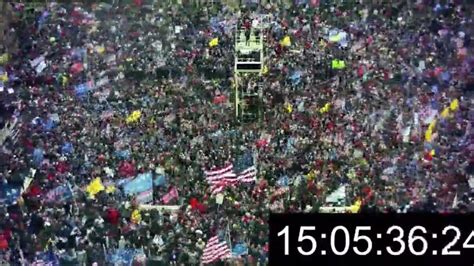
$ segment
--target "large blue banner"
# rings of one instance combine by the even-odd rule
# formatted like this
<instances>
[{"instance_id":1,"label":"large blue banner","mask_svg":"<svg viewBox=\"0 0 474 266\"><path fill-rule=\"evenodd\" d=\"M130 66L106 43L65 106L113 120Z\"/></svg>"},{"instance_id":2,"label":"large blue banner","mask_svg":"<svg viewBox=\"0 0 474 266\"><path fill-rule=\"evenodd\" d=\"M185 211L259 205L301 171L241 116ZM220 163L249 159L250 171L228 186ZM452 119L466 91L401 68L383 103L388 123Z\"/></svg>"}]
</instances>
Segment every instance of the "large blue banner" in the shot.
<instances>
[{"instance_id":1,"label":"large blue banner","mask_svg":"<svg viewBox=\"0 0 474 266\"><path fill-rule=\"evenodd\" d=\"M136 178L130 181L124 185L124 192L127 194L135 194L147 191L153 188L153 181L152 174L153 173L149 172L147 173L139 174Z\"/></svg>"}]
</instances>

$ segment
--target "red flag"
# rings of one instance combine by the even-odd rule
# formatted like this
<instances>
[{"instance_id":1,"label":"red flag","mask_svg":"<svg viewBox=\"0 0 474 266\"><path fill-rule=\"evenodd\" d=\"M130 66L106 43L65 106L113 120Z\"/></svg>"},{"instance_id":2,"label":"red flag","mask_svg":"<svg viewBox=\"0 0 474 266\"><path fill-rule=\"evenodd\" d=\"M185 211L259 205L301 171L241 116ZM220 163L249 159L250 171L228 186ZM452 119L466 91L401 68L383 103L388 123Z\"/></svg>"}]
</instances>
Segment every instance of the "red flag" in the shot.
<instances>
[{"instance_id":1,"label":"red flag","mask_svg":"<svg viewBox=\"0 0 474 266\"><path fill-rule=\"evenodd\" d=\"M83 71L84 68L82 63L75 63L71 66L70 71L70 73L73 75L75 75Z\"/></svg>"},{"instance_id":2,"label":"red flag","mask_svg":"<svg viewBox=\"0 0 474 266\"><path fill-rule=\"evenodd\" d=\"M224 103L227 101L227 97L224 95L217 95L219 96L215 96L213 100L214 105L215 104L219 104Z\"/></svg>"},{"instance_id":3,"label":"red flag","mask_svg":"<svg viewBox=\"0 0 474 266\"><path fill-rule=\"evenodd\" d=\"M118 225L120 217L120 215L119 211L114 208L109 208L107 211L106 217L108 222L114 225Z\"/></svg>"},{"instance_id":4,"label":"red flag","mask_svg":"<svg viewBox=\"0 0 474 266\"><path fill-rule=\"evenodd\" d=\"M121 163L119 167L119 175L123 177L130 177L135 176L136 171L135 170L135 166L131 163L125 161Z\"/></svg>"},{"instance_id":5,"label":"red flag","mask_svg":"<svg viewBox=\"0 0 474 266\"><path fill-rule=\"evenodd\" d=\"M266 139L260 139L258 140L257 140L256 144L257 148L262 148L267 146L268 144L268 140Z\"/></svg>"},{"instance_id":6,"label":"red flag","mask_svg":"<svg viewBox=\"0 0 474 266\"><path fill-rule=\"evenodd\" d=\"M200 203L199 202L196 198L192 198L190 201L190 204L192 209L197 209Z\"/></svg>"},{"instance_id":7,"label":"red flag","mask_svg":"<svg viewBox=\"0 0 474 266\"><path fill-rule=\"evenodd\" d=\"M0 250L4 250L8 249L9 245L7 240L5 236L3 235L5 234L0 234Z\"/></svg>"}]
</instances>

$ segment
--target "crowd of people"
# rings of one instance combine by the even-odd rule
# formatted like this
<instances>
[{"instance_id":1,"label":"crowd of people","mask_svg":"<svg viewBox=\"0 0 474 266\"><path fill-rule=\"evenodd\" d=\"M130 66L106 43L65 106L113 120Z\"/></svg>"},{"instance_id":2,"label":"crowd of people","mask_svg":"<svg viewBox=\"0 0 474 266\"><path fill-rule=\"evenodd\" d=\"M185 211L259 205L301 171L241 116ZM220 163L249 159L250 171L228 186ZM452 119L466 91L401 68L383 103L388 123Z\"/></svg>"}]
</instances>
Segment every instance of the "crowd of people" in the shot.
<instances>
[{"instance_id":1,"label":"crowd of people","mask_svg":"<svg viewBox=\"0 0 474 266\"><path fill-rule=\"evenodd\" d=\"M268 218L270 212L317 212L328 204L325 199L342 185L347 188L340 207L360 203L360 211L391 212L472 212L473 145L472 50L473 23L472 10L463 2L418 0L363 4L360 0L337 5L329 1L310 1L287 8L277 3L235 10L227 6L209 8L169 5L167 0L151 6L139 1L121 5L49 3L40 10L32 11L22 4L12 4L18 18L9 26L17 33L19 48L0 67L2 93L15 98L6 104L16 107L10 119L16 128L15 134L4 138L1 152L0 201L0 264L21 265L53 260L65 265L108 265L117 253L133 250L136 265L198 265L209 237L217 235L232 247L246 247L224 262L239 265L266 265L268 261ZM260 26L264 36L264 72L241 77L247 87L261 86L263 91L263 117L254 121L236 121L234 106L234 63L235 29L247 25ZM250 158L258 171L255 182L226 188L219 202L210 191L203 170L219 168L242 157ZM153 200L146 205L166 207L142 209L137 199L124 193L119 181L132 179L143 173L152 173L154 179ZM92 195L87 189L99 177L105 188ZM67 197L58 192L58 187L67 187L71 195ZM172 190L178 193L165 203L162 198ZM17 187L21 187L19 197L9 199ZM210 47L209 41L218 37L218 44ZM334 59L344 63L334 68ZM134 111L138 116L127 120ZM168 211L166 206L179 206Z\"/></svg>"}]
</instances>

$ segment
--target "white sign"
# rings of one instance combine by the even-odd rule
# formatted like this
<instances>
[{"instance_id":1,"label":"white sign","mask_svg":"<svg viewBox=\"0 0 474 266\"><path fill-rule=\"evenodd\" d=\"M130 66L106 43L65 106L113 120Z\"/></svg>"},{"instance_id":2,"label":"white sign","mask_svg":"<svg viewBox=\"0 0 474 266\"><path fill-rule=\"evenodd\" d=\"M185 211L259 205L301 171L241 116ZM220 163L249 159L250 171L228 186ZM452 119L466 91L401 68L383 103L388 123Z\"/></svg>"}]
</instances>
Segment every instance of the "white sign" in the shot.
<instances>
[{"instance_id":1,"label":"white sign","mask_svg":"<svg viewBox=\"0 0 474 266\"><path fill-rule=\"evenodd\" d=\"M46 61L42 61L36 66L35 71L38 73L36 74L40 74L47 66L45 62Z\"/></svg>"},{"instance_id":2,"label":"white sign","mask_svg":"<svg viewBox=\"0 0 474 266\"><path fill-rule=\"evenodd\" d=\"M224 195L222 194L218 194L216 197L216 202L219 206L220 205L222 204L224 199Z\"/></svg>"},{"instance_id":3,"label":"white sign","mask_svg":"<svg viewBox=\"0 0 474 266\"><path fill-rule=\"evenodd\" d=\"M178 211L181 206L177 205L155 205L141 204L139 207L140 210L156 210L161 211L166 210L174 212L174 211Z\"/></svg>"}]
</instances>

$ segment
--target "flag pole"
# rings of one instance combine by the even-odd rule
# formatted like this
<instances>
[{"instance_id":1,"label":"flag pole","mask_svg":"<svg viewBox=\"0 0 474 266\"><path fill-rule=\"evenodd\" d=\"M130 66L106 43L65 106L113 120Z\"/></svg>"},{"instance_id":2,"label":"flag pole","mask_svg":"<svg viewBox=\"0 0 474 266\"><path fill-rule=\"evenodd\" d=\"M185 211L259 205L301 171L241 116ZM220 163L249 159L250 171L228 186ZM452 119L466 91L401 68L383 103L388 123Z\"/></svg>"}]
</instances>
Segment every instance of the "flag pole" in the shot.
<instances>
[{"instance_id":1,"label":"flag pole","mask_svg":"<svg viewBox=\"0 0 474 266\"><path fill-rule=\"evenodd\" d=\"M227 233L229 245L231 253L232 253L232 245L230 231L230 227L228 222L227 227Z\"/></svg>"}]
</instances>

